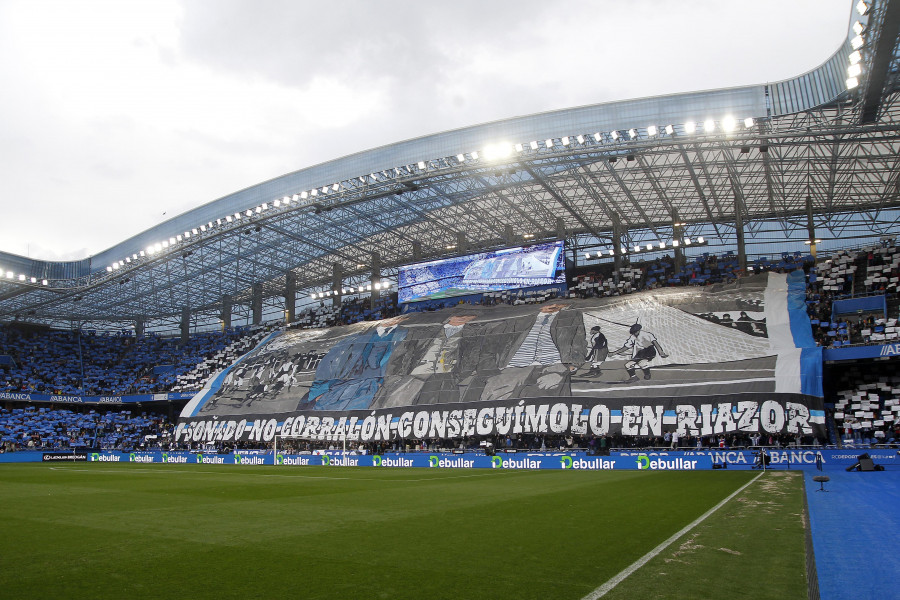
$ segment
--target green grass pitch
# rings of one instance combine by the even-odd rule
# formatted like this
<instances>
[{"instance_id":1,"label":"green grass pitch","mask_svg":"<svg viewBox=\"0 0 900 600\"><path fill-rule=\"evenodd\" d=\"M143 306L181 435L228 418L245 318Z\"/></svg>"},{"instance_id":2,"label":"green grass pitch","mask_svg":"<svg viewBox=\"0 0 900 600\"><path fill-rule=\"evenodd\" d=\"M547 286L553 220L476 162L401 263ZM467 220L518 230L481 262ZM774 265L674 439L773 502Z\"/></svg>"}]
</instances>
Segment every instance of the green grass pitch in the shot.
<instances>
[{"instance_id":1,"label":"green grass pitch","mask_svg":"<svg viewBox=\"0 0 900 600\"><path fill-rule=\"evenodd\" d=\"M756 476L754 472L609 472L463 470L369 468L87 464L78 465L0 464L0 588L6 598L277 598L332 599L369 598L430 600L470 598L575 599L584 597ZM609 598L805 598L801 479L793 473L769 473L614 589Z\"/></svg>"}]
</instances>

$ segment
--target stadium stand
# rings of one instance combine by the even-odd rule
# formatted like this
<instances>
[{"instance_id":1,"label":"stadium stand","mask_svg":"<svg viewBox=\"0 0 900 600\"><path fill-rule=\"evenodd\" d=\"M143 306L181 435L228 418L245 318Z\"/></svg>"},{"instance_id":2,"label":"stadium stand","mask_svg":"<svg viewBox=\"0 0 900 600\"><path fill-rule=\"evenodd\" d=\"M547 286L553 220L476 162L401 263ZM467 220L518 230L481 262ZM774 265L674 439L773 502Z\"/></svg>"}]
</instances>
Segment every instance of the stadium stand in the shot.
<instances>
[{"instance_id":1,"label":"stadium stand","mask_svg":"<svg viewBox=\"0 0 900 600\"><path fill-rule=\"evenodd\" d=\"M100 412L93 410L78 412L66 409L28 406L24 408L0 409L0 451L7 452L27 450L54 450L78 448L95 448L124 450L162 448L174 427L164 416L143 412L138 415L132 415L131 411L116 411Z\"/></svg>"}]
</instances>

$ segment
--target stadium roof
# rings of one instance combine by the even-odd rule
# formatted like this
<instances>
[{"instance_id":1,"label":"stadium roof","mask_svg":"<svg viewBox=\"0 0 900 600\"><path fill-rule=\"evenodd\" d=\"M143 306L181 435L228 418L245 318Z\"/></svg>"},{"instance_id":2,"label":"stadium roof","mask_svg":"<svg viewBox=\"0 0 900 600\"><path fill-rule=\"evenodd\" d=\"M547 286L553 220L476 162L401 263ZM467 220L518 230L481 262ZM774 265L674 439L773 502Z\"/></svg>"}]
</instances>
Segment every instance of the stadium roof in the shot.
<instances>
[{"instance_id":1,"label":"stadium roof","mask_svg":"<svg viewBox=\"0 0 900 600\"><path fill-rule=\"evenodd\" d=\"M507 119L396 143L306 168L240 191L192 210L83 261L55 263L0 253L0 320L121 329L139 320L151 327L175 328L188 313L195 328L218 323L224 303L237 314L250 315L254 301L265 303L267 313L285 311L285 292L304 298L317 291L370 280L373 272L389 279L400 265L434 257L564 238L572 261L584 262L584 255L705 234L724 249L780 231L783 239L842 238L855 231L863 238L896 232L900 167L898 89L900 0L855 3L846 42L821 66L796 78L774 83L601 104Z\"/></svg>"}]
</instances>

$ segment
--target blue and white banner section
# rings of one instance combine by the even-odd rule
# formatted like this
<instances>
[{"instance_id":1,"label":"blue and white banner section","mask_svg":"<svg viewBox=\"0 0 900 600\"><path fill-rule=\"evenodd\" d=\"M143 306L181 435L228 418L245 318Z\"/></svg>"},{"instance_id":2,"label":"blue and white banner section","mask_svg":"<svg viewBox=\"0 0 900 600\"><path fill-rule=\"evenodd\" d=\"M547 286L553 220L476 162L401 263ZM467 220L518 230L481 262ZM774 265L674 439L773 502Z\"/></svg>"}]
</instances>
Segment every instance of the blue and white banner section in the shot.
<instances>
[{"instance_id":1,"label":"blue and white banner section","mask_svg":"<svg viewBox=\"0 0 900 600\"><path fill-rule=\"evenodd\" d=\"M66 404L110 404L114 405L123 404L178 401L189 400L194 397L195 393L168 393L135 395L101 396L57 395L11 392L0 392L0 401L39 402Z\"/></svg>"},{"instance_id":2,"label":"blue and white banner section","mask_svg":"<svg viewBox=\"0 0 900 600\"><path fill-rule=\"evenodd\" d=\"M310 439L339 442L344 439L365 442L388 441L398 439L455 439L514 434L620 435L630 437L662 436L664 431L677 431L682 436L704 436L734 433L793 434L825 438L825 416L822 398L793 394L732 394L717 400L704 397L609 399L534 398L494 403L472 403L419 407L415 410L389 409L343 413L310 412L278 417L270 415L246 415L241 418L227 419L218 416L182 418L174 433L175 442L272 442L278 434Z\"/></svg>"},{"instance_id":3,"label":"blue and white banner section","mask_svg":"<svg viewBox=\"0 0 900 600\"><path fill-rule=\"evenodd\" d=\"M638 450L612 453L633 458L646 455L654 459L671 460L675 458L692 459L702 456L710 460L714 468L739 469L761 469L760 457L768 457L766 469L818 469L820 465L823 470L845 469L857 463L860 455L867 453L875 464L884 466L886 470L900 470L900 454L896 448L862 449L767 448L744 450L720 449L689 451L664 451L642 452Z\"/></svg>"}]
</instances>

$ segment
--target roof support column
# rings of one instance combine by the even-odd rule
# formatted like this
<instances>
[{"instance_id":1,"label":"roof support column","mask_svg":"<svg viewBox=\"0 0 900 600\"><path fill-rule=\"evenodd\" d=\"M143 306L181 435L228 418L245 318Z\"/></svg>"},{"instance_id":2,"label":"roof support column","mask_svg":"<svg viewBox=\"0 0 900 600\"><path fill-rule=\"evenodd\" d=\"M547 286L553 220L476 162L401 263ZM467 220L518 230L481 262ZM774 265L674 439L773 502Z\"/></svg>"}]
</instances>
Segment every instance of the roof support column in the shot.
<instances>
[{"instance_id":1,"label":"roof support column","mask_svg":"<svg viewBox=\"0 0 900 600\"><path fill-rule=\"evenodd\" d=\"M230 329L232 325L232 297L229 295L223 295L222 300L221 311L220 316L223 330Z\"/></svg>"},{"instance_id":2,"label":"roof support column","mask_svg":"<svg viewBox=\"0 0 900 600\"><path fill-rule=\"evenodd\" d=\"M341 306L342 298L343 270L340 263L333 263L332 293L333 295L332 306L338 308Z\"/></svg>"},{"instance_id":3,"label":"roof support column","mask_svg":"<svg viewBox=\"0 0 900 600\"><path fill-rule=\"evenodd\" d=\"M685 260L684 251L682 246L685 223L681 222L677 210L673 209L672 213L673 223L673 242L677 240L679 245L674 246L674 269L677 274L685 265Z\"/></svg>"},{"instance_id":4,"label":"roof support column","mask_svg":"<svg viewBox=\"0 0 900 600\"><path fill-rule=\"evenodd\" d=\"M371 266L370 285L373 287L370 295L370 308L374 310L375 309L380 296L380 290L376 288L376 283L380 289L380 283L381 275L380 271L381 263L381 258L379 253L373 251L371 259Z\"/></svg>"},{"instance_id":5,"label":"roof support column","mask_svg":"<svg viewBox=\"0 0 900 600\"><path fill-rule=\"evenodd\" d=\"M286 275L284 296L285 298L285 320L286 324L292 323L296 317L296 276L293 272L289 271Z\"/></svg>"},{"instance_id":6,"label":"roof support column","mask_svg":"<svg viewBox=\"0 0 900 600\"><path fill-rule=\"evenodd\" d=\"M817 243L813 213L812 201L810 196L806 196L807 229L808 231L808 241L810 248L810 254L815 262L817 254Z\"/></svg>"},{"instance_id":7,"label":"roof support column","mask_svg":"<svg viewBox=\"0 0 900 600\"><path fill-rule=\"evenodd\" d=\"M262 284L256 283L252 285L251 294L251 299L252 321L252 325L260 325L262 321L262 292L263 294Z\"/></svg>"},{"instance_id":8,"label":"roof support column","mask_svg":"<svg viewBox=\"0 0 900 600\"><path fill-rule=\"evenodd\" d=\"M184 343L188 342L190 333L190 307L183 307L181 310L181 324L180 322L181 341Z\"/></svg>"},{"instance_id":9,"label":"roof support column","mask_svg":"<svg viewBox=\"0 0 900 600\"><path fill-rule=\"evenodd\" d=\"M135 337L142 337L144 334L145 322L143 317L137 317L135 320L134 329L135 333Z\"/></svg>"},{"instance_id":10,"label":"roof support column","mask_svg":"<svg viewBox=\"0 0 900 600\"><path fill-rule=\"evenodd\" d=\"M412 259L414 262L422 260L422 245L420 241L414 240L412 243Z\"/></svg>"},{"instance_id":11,"label":"roof support column","mask_svg":"<svg viewBox=\"0 0 900 600\"><path fill-rule=\"evenodd\" d=\"M626 231L622 226L621 222L617 217L613 221L612 242L614 257L614 268L617 272L623 267L623 256L620 249L625 246L623 239L625 235Z\"/></svg>"},{"instance_id":12,"label":"roof support column","mask_svg":"<svg viewBox=\"0 0 900 600\"><path fill-rule=\"evenodd\" d=\"M744 224L742 211L738 199L735 199L735 225L738 260L738 267L742 273L747 273L747 262L744 232Z\"/></svg>"},{"instance_id":13,"label":"roof support column","mask_svg":"<svg viewBox=\"0 0 900 600\"><path fill-rule=\"evenodd\" d=\"M457 241L456 246L457 254L461 255L466 254L468 250L467 246L467 242L466 238L465 233L461 232L457 232Z\"/></svg>"}]
</instances>

